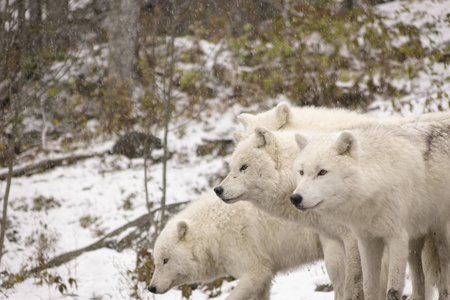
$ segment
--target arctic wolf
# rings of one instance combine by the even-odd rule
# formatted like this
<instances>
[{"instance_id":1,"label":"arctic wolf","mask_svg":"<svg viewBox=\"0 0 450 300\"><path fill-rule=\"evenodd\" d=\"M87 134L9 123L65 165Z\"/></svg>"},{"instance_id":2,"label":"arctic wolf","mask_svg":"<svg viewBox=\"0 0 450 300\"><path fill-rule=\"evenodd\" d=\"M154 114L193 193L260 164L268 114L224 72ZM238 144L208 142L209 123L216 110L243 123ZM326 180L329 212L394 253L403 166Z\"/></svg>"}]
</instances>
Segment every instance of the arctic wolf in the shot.
<instances>
[{"instance_id":1,"label":"arctic wolf","mask_svg":"<svg viewBox=\"0 0 450 300\"><path fill-rule=\"evenodd\" d=\"M316 134L309 137L299 134L294 137L301 151L294 165L298 185L291 198L293 204L302 211L316 211L326 216L349 225L358 237L364 276L364 290L366 299L378 299L378 284L381 256L385 246L389 254L389 272L387 293L388 299L401 299L404 282L404 276L408 254L412 269L421 268L420 255L426 234L434 237L440 260L440 281L438 285L440 299L448 299L449 283L449 245L448 226L450 211L450 122L420 122L395 128L374 125L355 130L326 134ZM424 296L424 291L420 290L418 295Z\"/></svg>"},{"instance_id":2,"label":"arctic wolf","mask_svg":"<svg viewBox=\"0 0 450 300\"><path fill-rule=\"evenodd\" d=\"M231 158L230 173L219 186L214 189L217 195L226 203L234 203L241 200L249 201L257 207L274 216L294 220L300 225L306 226L315 229L322 235L333 239L338 242L346 257L345 264L345 299L363 299L362 284L362 274L359 253L357 246L357 240L349 228L335 221L323 217L315 212L300 212L290 204L289 198L295 188L295 175L292 170L292 165L299 150L294 139L295 131L276 131L272 132L262 128L257 128L254 134L242 140L238 143L235 151Z\"/></svg>"},{"instance_id":3,"label":"arctic wolf","mask_svg":"<svg viewBox=\"0 0 450 300\"><path fill-rule=\"evenodd\" d=\"M157 239L154 250L154 257L156 269L149 287L150 292L161 294L178 285L189 283L208 282L226 274L240 279L238 284L226 300L269 300L271 283L275 274L308 264L323 258L325 252L327 259L325 263L338 299L342 299L343 288L341 280L343 269L343 253L335 250L336 244L333 240L320 239L315 232L288 221L273 218L260 211L256 211L247 203L240 203L234 206L226 205L213 194L208 194L193 203L169 221Z\"/></svg>"}]
</instances>

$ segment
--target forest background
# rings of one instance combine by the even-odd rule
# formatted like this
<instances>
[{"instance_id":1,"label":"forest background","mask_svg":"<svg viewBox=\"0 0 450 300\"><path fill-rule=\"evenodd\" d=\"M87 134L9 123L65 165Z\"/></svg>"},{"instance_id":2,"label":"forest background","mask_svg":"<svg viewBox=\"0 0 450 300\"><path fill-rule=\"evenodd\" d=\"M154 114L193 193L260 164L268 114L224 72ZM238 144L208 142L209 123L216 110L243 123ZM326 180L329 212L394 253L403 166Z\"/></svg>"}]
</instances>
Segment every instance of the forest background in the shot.
<instances>
[{"instance_id":1,"label":"forest background","mask_svg":"<svg viewBox=\"0 0 450 300\"><path fill-rule=\"evenodd\" d=\"M282 100L301 106L342 107L379 116L406 115L449 110L450 4L448 0L391 2L356 0L229 0L0 0L0 198L2 209L0 239L0 290L2 296L17 299L30 293L42 299L70 296L80 299L148 299L145 287L152 275L151 249L155 238L169 216L219 182L227 172L229 156L233 149L232 130L241 129L234 118L240 113L269 109ZM200 286L193 292L208 296L226 295L227 282L221 279L211 284ZM145 134L118 147L121 138L138 133ZM182 287L183 296L188 298L196 287ZM152 136L161 138L161 150L155 143ZM104 280L114 278L94 285L89 280ZM117 294L106 291L121 286Z\"/></svg>"}]
</instances>

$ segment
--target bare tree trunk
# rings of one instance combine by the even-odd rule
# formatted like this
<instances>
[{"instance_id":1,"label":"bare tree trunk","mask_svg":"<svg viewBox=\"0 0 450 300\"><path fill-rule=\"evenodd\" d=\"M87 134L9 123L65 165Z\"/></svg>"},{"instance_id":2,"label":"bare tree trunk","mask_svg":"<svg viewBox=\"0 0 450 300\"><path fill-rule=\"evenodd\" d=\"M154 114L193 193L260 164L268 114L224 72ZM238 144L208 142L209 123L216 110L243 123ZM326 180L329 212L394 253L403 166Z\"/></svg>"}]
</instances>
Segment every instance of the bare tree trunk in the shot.
<instances>
[{"instance_id":1,"label":"bare tree trunk","mask_svg":"<svg viewBox=\"0 0 450 300\"><path fill-rule=\"evenodd\" d=\"M110 60L109 64L110 68L110 74L120 81L129 84L133 82L136 78L138 66L138 40L140 24L140 6L138 1L122 0L112 0L111 3L110 15L109 40Z\"/></svg>"},{"instance_id":2,"label":"bare tree trunk","mask_svg":"<svg viewBox=\"0 0 450 300\"><path fill-rule=\"evenodd\" d=\"M151 211L151 206L149 198L148 187L147 185L148 183L147 167L149 151L147 146L147 142L146 141L144 152L144 181L145 193L146 207L149 212ZM149 132L150 131L147 131L147 135Z\"/></svg>"},{"instance_id":3,"label":"bare tree trunk","mask_svg":"<svg viewBox=\"0 0 450 300\"><path fill-rule=\"evenodd\" d=\"M31 24L40 22L42 19L42 4L41 0L31 0L33 1L29 1L29 5L30 21Z\"/></svg>"},{"instance_id":4,"label":"bare tree trunk","mask_svg":"<svg viewBox=\"0 0 450 300\"><path fill-rule=\"evenodd\" d=\"M0 264L4 251L4 247L5 235L7 227L7 212L11 185L11 181L13 173L13 164L15 153L15 141L18 137L18 129L23 102L22 97L25 97L25 93L23 93L24 79L23 73L25 60L25 50L27 41L27 37L25 29L25 0L20 0L14 3L16 5L18 14L18 30L17 34L11 35L10 34L6 40L7 46L7 52L9 52L9 48L16 39L20 49L18 65L19 65L19 70L13 70L8 66L9 92L10 104L12 113L11 120L12 125L8 143L8 174L6 187L3 199L3 205L1 225L0 236ZM19 76L16 84L17 92L13 92L13 87L15 76Z\"/></svg>"},{"instance_id":5,"label":"bare tree trunk","mask_svg":"<svg viewBox=\"0 0 450 300\"><path fill-rule=\"evenodd\" d=\"M68 47L69 41L68 14L69 16L69 0L47 0L47 11L48 17L46 23L47 42L49 47L55 51L59 51L64 48Z\"/></svg>"},{"instance_id":6,"label":"bare tree trunk","mask_svg":"<svg viewBox=\"0 0 450 300\"><path fill-rule=\"evenodd\" d=\"M163 92L164 94L165 113L164 122L164 137L163 148L164 152L163 159L163 179L162 177L163 185L163 193L161 201L160 223L159 225L161 229L164 227L165 221L165 210L167 190L167 177L168 143L169 124L171 119L172 90L172 80L174 68L174 51L175 29L175 25L173 19L178 14L175 14L170 22L171 31L170 40L167 46L166 54L165 69L165 76ZM168 85L166 83L168 79Z\"/></svg>"},{"instance_id":7,"label":"bare tree trunk","mask_svg":"<svg viewBox=\"0 0 450 300\"><path fill-rule=\"evenodd\" d=\"M29 22L30 20L29 29L29 39L31 43L31 47L33 48L37 48L42 46L41 36L42 30L42 1L40 0L32 0L30 1L29 2L29 13L30 17Z\"/></svg>"},{"instance_id":8,"label":"bare tree trunk","mask_svg":"<svg viewBox=\"0 0 450 300\"><path fill-rule=\"evenodd\" d=\"M289 17L290 5L289 0L283 0L283 4L282 15L283 21L286 29L290 27Z\"/></svg>"},{"instance_id":9,"label":"bare tree trunk","mask_svg":"<svg viewBox=\"0 0 450 300\"><path fill-rule=\"evenodd\" d=\"M9 21L8 15L10 14L9 11L9 0L5 0L5 3L4 10L0 15L0 53L4 53L5 54L0 56L0 83L2 83L4 79L4 75L6 71L8 56L8 36L9 30L7 33L5 26L4 26L8 20Z\"/></svg>"},{"instance_id":10,"label":"bare tree trunk","mask_svg":"<svg viewBox=\"0 0 450 300\"><path fill-rule=\"evenodd\" d=\"M8 9L9 5L8 0L6 0L6 1L3 12L0 12L0 49L1 53L5 53L4 48L5 50L5 38L6 34L5 30L4 25L6 22L6 17L8 13ZM0 71L1 72L3 68L2 65L4 58L0 58ZM2 82L2 75L0 72L0 78L0 82Z\"/></svg>"},{"instance_id":11,"label":"bare tree trunk","mask_svg":"<svg viewBox=\"0 0 450 300\"><path fill-rule=\"evenodd\" d=\"M25 0L20 0L16 2L18 12L19 32L21 35L24 31L25 23Z\"/></svg>"},{"instance_id":12,"label":"bare tree trunk","mask_svg":"<svg viewBox=\"0 0 450 300\"><path fill-rule=\"evenodd\" d=\"M3 204L2 217L1 221L0 238L0 266L1 264L1 260L3 256L4 248L4 243L5 235L7 227L7 214L9 198L12 178L13 172L13 165L15 153L14 152L15 145L15 141L17 134L17 129L19 118L20 111L21 107L21 100L18 96L17 99L13 99L11 105L13 112L12 125L12 129L11 133L9 137L8 146L8 173L5 192L4 191ZM11 82L9 91L11 97Z\"/></svg>"},{"instance_id":13,"label":"bare tree trunk","mask_svg":"<svg viewBox=\"0 0 450 300\"><path fill-rule=\"evenodd\" d=\"M46 136L47 133L50 128L51 130L52 125L48 120L45 105L45 98L41 98L40 101L40 107L43 124L43 127L41 135L41 140L42 148L43 150L47 149Z\"/></svg>"},{"instance_id":14,"label":"bare tree trunk","mask_svg":"<svg viewBox=\"0 0 450 300\"><path fill-rule=\"evenodd\" d=\"M153 11L153 17L150 19L151 23L147 20L144 25L146 30L151 30L151 41L152 39L151 49L152 57L147 56L148 64L151 70L150 74L151 76L150 86L151 96L152 102L157 101L156 84L156 57L157 31L159 12L159 6L156 2ZM150 212L151 204L149 198L148 189L148 185L147 164L148 160L146 156L144 159L144 179L146 202L147 208ZM150 127L151 127L150 123L147 123L147 134L151 135ZM157 222L156 223L156 232L157 230Z\"/></svg>"},{"instance_id":15,"label":"bare tree trunk","mask_svg":"<svg viewBox=\"0 0 450 300\"><path fill-rule=\"evenodd\" d=\"M74 164L79 161L91 158L96 156L101 157L106 153L104 152L102 153L74 155L65 157L53 159L48 159L27 165L14 168L14 169L11 175L13 177L28 176L34 174L45 172L59 166L66 166ZM5 180L9 177L9 172L0 172L0 180Z\"/></svg>"},{"instance_id":16,"label":"bare tree trunk","mask_svg":"<svg viewBox=\"0 0 450 300\"><path fill-rule=\"evenodd\" d=\"M7 180L6 187L3 199L3 205L1 225L0 236L0 266L1 264L1 260L3 256L4 242L7 225L7 214L8 204L10 192L11 182L13 169L14 151L15 141L14 143L15 135L14 133L9 137L8 146L8 175Z\"/></svg>"}]
</instances>

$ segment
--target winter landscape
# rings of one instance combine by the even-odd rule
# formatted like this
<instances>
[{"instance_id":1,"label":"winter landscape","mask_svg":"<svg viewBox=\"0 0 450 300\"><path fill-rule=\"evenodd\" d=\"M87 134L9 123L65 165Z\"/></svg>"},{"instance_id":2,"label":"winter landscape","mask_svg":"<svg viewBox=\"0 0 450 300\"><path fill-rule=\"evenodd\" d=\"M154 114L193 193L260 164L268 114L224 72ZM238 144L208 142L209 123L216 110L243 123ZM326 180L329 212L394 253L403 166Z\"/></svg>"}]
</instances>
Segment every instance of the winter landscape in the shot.
<instances>
[{"instance_id":1,"label":"winter landscape","mask_svg":"<svg viewBox=\"0 0 450 300\"><path fill-rule=\"evenodd\" d=\"M7 215L1 218L4 238L0 269L0 299L184 299L225 299L238 282L232 279L194 287L175 288L163 295L153 295L147 289L152 272L151 252L161 221L161 205L165 207L166 219L184 207L185 203L209 192L228 174L230 158L235 146L232 132L245 130L235 117L242 113L255 113L269 109L284 100L295 106L310 105L347 108L379 117L395 116L416 116L427 112L448 111L450 103L450 0L373 2L360 6L355 3L328 1L234 1L222 6L218 0L209 6L208 1L143 1L134 8L125 0L66 0L56 15L64 13L69 21L47 25L52 16L52 1L26 1L0 0L1 43L0 60L0 203L7 203ZM335 299L323 260L275 277L270 299ZM113 147L122 135L134 130L158 137L163 143L151 151L131 159ZM404 294L409 295L412 289L408 271ZM20 31L36 22L37 33ZM228 15L221 20L220 11Z\"/></svg>"}]
</instances>

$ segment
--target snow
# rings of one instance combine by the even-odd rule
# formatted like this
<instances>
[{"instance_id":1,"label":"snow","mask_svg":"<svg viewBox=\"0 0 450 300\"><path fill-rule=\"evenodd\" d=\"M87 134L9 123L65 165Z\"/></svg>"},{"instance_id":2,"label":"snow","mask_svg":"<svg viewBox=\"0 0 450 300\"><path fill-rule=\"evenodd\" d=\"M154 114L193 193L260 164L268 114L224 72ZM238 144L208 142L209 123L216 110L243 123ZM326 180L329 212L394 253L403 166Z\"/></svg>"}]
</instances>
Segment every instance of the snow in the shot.
<instances>
[{"instance_id":1,"label":"snow","mask_svg":"<svg viewBox=\"0 0 450 300\"><path fill-rule=\"evenodd\" d=\"M291 273L280 275L275 278L271 292L271 299L275 300L298 299L325 300L330 299L334 299L334 294L331 292L313 292L318 284L330 284L323 262L320 262L316 264ZM154 299L161 300L177 300L181 299L181 292L173 290L166 294L155 296ZM223 284L222 291L223 293L219 296L212 299L224 300L235 286L237 282L232 282ZM209 299L206 295L197 290L196 289L190 299L200 300Z\"/></svg>"},{"instance_id":2,"label":"snow","mask_svg":"<svg viewBox=\"0 0 450 300\"><path fill-rule=\"evenodd\" d=\"M71 276L77 279L78 289L69 288L69 292L73 292L75 296L70 297L61 295L54 287L49 287L45 285L37 286L33 281L33 279L29 279L22 283L19 288L15 289L14 294L9 295L10 299L24 300L45 299L100 299L104 300L111 299L128 299L128 296L124 293L125 281L122 286L117 284L123 279L124 273L128 269L134 268L134 256L131 250L118 253L112 250L102 249L93 252L87 253L80 258L74 260L65 267L60 267L56 270L63 278L67 278Z\"/></svg>"},{"instance_id":3,"label":"snow","mask_svg":"<svg viewBox=\"0 0 450 300\"><path fill-rule=\"evenodd\" d=\"M121 156L108 155L88 159L69 166L56 168L46 173L13 179L9 212L13 228L21 233L16 242L5 241L7 251L2 260L4 268L11 272L18 272L38 251L36 239L42 232L57 240L47 253L50 257L86 246L98 240L98 235L107 233L146 213L143 166L143 159L129 160ZM257 106L244 109L238 104L228 107L218 98L213 100L215 114L202 113L203 122L191 121L187 123L171 124L169 139L170 150L176 153L168 164L168 204L194 199L218 183L213 175L224 172L224 162L229 161L229 157L197 156L197 146L203 143L204 139L230 138L233 131L242 129L235 119L239 113L257 111ZM107 249L99 249L82 255L65 265L49 270L61 275L65 282L70 276L77 280L78 289L69 288L69 295L63 296L53 286L37 285L35 279L28 279L6 293L10 299L24 300L33 299L129 299L131 283L127 271L135 268L135 252L131 250L119 252ZM441 65L435 65L433 75L423 75L409 83L412 94L393 102L377 99L371 106L370 114L381 116L396 114L403 115L417 115L426 111L435 111L440 108L448 110L449 104L447 100L436 101L430 106L426 105L429 97L436 99L439 91L431 87L431 80L442 78L449 72ZM270 299L334 299L333 292L315 292L317 285L330 284L323 262L275 277ZM397 2L381 5L379 9L390 14L398 10L403 10L399 15L407 22L422 22L439 19L440 42L448 42L450 38L450 26L444 22L445 15L450 13L450 1L423 1L406 4L411 13L405 12L405 2ZM209 71L216 62L230 67L231 56L218 45L202 40L199 45L208 58L203 62ZM161 195L162 177L162 164L149 165L149 198L156 208ZM94 65L107 66L107 45L96 45L93 51L100 51L99 57L93 57L90 49L86 48L76 55L79 59ZM153 296L141 286L140 294L145 299L169 300L181 299L181 292L175 289L164 295ZM112 147L112 141L98 143L87 149L77 151L72 154L104 152ZM56 201L55 207L37 211L33 200L40 196ZM237 282L223 284L222 294L214 299L225 299ZM176 38L176 47L193 47L193 41L188 38ZM71 0L72 11L92 3L88 0ZM68 80L84 70L72 68L63 75L63 80ZM56 158L64 155L55 151L35 158L35 162L47 158ZM267 102L268 108L281 101L289 101L285 96L281 95ZM203 291L195 290L191 299L198 300L209 298ZM83 217L92 219L92 225L85 228L80 227L80 221ZM415 18L411 15L418 11L427 11L424 18ZM450 83L446 82L440 89L450 94ZM127 198L132 202L131 208L127 210L122 208ZM411 284L408 278L404 293L411 293ZM57 62L51 70L57 71L60 67ZM0 190L4 190L6 182L0 182ZM183 136L178 132L181 127L185 128ZM154 156L160 156L162 151L154 151ZM193 67L185 64L185 68Z\"/></svg>"},{"instance_id":4,"label":"snow","mask_svg":"<svg viewBox=\"0 0 450 300\"><path fill-rule=\"evenodd\" d=\"M70 0L69 3L69 7L71 11L74 11L78 9L82 9L91 3L92 3L92 0Z\"/></svg>"}]
</instances>

